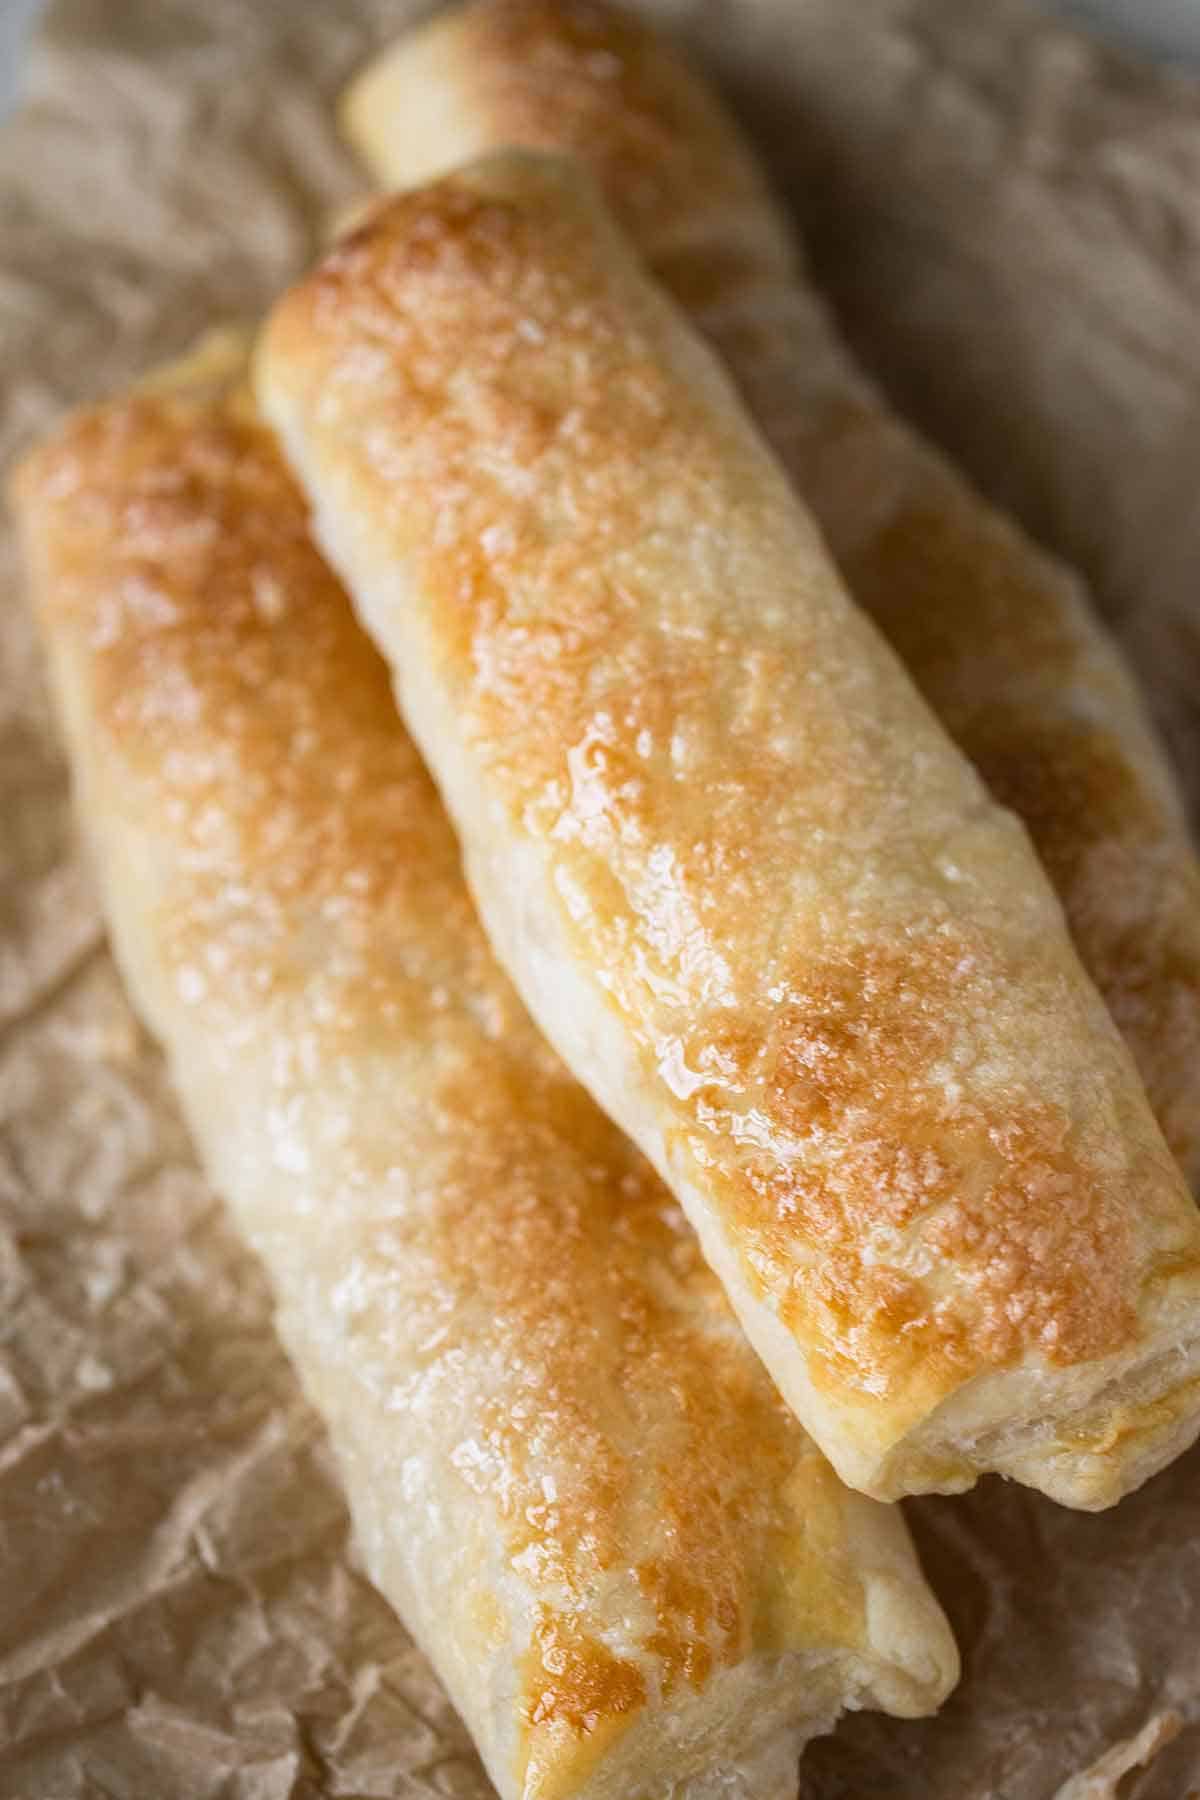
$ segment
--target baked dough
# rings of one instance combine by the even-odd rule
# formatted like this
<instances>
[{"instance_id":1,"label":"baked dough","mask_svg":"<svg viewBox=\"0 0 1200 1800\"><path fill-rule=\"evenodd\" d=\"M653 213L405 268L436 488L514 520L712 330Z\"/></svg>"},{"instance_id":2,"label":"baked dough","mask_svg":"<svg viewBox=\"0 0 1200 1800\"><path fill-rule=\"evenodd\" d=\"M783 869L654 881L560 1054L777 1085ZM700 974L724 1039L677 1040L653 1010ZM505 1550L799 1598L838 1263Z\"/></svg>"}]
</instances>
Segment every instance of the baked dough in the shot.
<instances>
[{"instance_id":1,"label":"baked dough","mask_svg":"<svg viewBox=\"0 0 1200 1800\"><path fill-rule=\"evenodd\" d=\"M1161 1128L1193 1184L1200 1185L1200 875L1172 778L1130 677L1075 579L987 506L942 457L893 414L857 368L807 284L790 231L737 127L708 89L649 28L590 0L487 0L441 14L375 61L348 92L343 123L375 176L386 185L410 186L509 142L569 150L587 160L613 210L659 277L721 354L758 422L814 512L855 598L872 613L945 727L980 770L994 795L1022 816L1064 906L1078 951L1131 1047Z\"/></svg>"},{"instance_id":2,"label":"baked dough","mask_svg":"<svg viewBox=\"0 0 1200 1800\"><path fill-rule=\"evenodd\" d=\"M21 470L14 488L28 565L115 948L137 1007L163 1045L206 1166L274 1280L282 1336L332 1437L369 1571L437 1666L502 1796L792 1800L798 1746L848 1705L931 1711L956 1678L955 1648L896 1513L847 1492L776 1396L666 1190L541 1041L491 957L466 895L450 826L393 706L385 671L307 536L304 508L241 384L245 346L225 337L139 394L75 418Z\"/></svg>"},{"instance_id":3,"label":"baked dough","mask_svg":"<svg viewBox=\"0 0 1200 1800\"><path fill-rule=\"evenodd\" d=\"M385 204L276 306L255 358L259 397L313 503L315 528L392 667L401 706L448 802L488 933L549 1038L676 1191L748 1334L791 1405L848 1483L880 1497L968 1487L984 1469L1005 1471L1077 1506L1110 1504L1200 1430L1200 1220L1151 1115L1128 1053L1071 947L1060 910L1019 822L992 803L869 621L850 603L816 534L715 359L646 274L576 164L512 151Z\"/></svg>"}]
</instances>

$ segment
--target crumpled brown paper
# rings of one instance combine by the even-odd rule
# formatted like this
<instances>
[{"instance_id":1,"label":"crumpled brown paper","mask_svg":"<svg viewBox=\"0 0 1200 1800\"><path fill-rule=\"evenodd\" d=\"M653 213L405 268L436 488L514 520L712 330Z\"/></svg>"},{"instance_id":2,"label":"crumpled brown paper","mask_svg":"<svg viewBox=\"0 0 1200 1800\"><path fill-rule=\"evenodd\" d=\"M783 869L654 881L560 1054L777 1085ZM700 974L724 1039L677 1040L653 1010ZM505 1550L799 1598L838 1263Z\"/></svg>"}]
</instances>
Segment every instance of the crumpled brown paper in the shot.
<instances>
[{"instance_id":1,"label":"crumpled brown paper","mask_svg":"<svg viewBox=\"0 0 1200 1800\"><path fill-rule=\"evenodd\" d=\"M322 1439L274 1341L264 1283L196 1171L157 1058L134 1023L114 975L69 819L65 786L6 532L0 547L0 1800L265 1800L436 1795L475 1800L491 1791L435 1681L384 1604L358 1575ZM1129 543L1134 509L1071 535L1087 510L1067 495L1121 496L1127 460L1155 450L1164 508L1191 489L1187 449L1156 438L1175 380L1200 384L1200 334L1193 366L1105 297L1153 250L1156 304L1187 309L1200 269L1189 235L1143 199L1200 168L1200 102L1190 88L1122 67L990 0L647 0L708 53L771 148L774 170L815 228L819 259L883 367L909 375L908 397L1049 535L1105 574L1099 544ZM26 108L0 137L0 458L68 404L121 385L222 317L257 315L358 185L333 136L330 101L353 67L422 8L400 0L56 0L31 66ZM913 1530L965 1651L965 1681L937 1720L912 1724L861 1714L808 1752L800 1783L805 1800L1043 1800L1090 1769L1089 1796L1116 1793L1122 1739L1149 1756L1179 1715L1179 1734L1119 1789L1132 1800L1178 1800L1200 1784L1200 1453L1193 1453L1111 1514L1084 1518L993 1480L965 1498L912 1505ZM986 364L994 321L956 318L961 298L988 299L988 271L1037 301L1043 392L1028 352L1015 394ZM1147 545L1144 592L1200 636L1200 602L1148 582L1159 541ZM1125 429L1089 437L1109 363L1122 374L1110 407ZM1099 178L1106 209L1098 232L1073 207ZM1143 647L1140 664L1162 696L1174 670ZM1116 575L1104 591L1117 618L1128 613ZM1046 242L1074 222L1065 262ZM941 321L945 346L930 356L929 321Z\"/></svg>"},{"instance_id":2,"label":"crumpled brown paper","mask_svg":"<svg viewBox=\"0 0 1200 1800\"><path fill-rule=\"evenodd\" d=\"M742 0L735 33L711 12L711 36L769 146L776 175L803 222L814 267L835 301L853 342L908 415L943 443L982 487L1081 570L1147 688L1200 822L1200 282L1200 78L1158 69L1052 23L1018 0Z\"/></svg>"}]
</instances>

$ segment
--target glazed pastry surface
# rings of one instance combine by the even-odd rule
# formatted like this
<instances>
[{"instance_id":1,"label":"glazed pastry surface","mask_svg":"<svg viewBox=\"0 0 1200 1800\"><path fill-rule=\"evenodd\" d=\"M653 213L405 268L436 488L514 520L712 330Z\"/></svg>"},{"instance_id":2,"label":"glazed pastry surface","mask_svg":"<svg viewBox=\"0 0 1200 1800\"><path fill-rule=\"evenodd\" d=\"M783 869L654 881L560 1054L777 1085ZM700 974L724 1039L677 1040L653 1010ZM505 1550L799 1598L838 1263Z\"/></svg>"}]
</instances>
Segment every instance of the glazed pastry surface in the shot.
<instances>
[{"instance_id":1,"label":"glazed pastry surface","mask_svg":"<svg viewBox=\"0 0 1200 1800\"><path fill-rule=\"evenodd\" d=\"M879 634L848 598L820 540L714 358L648 276L575 165L512 151L385 204L276 306L257 354L257 391L313 506L315 529L392 668L399 700L460 830L467 872L493 943L550 1040L676 1191L747 1332L787 1399L847 1482L879 1497L963 1487L995 1468L1080 1507L1108 1505L1190 1441L1200 1424L1200 1220L1152 1117L1128 1052L1073 951L1059 907L1025 835L943 733Z\"/></svg>"}]
</instances>

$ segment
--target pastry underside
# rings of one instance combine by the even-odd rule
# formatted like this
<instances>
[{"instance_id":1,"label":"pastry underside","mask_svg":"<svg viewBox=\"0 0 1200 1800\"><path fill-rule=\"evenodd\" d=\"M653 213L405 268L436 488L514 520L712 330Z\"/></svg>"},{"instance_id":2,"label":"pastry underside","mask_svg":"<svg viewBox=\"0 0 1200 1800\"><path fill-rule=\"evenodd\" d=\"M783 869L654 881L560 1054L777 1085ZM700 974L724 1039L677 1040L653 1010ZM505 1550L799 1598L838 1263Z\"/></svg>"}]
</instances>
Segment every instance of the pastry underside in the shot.
<instances>
[{"instance_id":1,"label":"pastry underside","mask_svg":"<svg viewBox=\"0 0 1200 1800\"><path fill-rule=\"evenodd\" d=\"M256 413L244 378L246 341L224 334L126 398L77 416L20 468L12 493L77 790L117 957L137 1008L164 1048L204 1165L272 1279L283 1341L329 1431L368 1571L433 1661L505 1799L790 1800L800 1745L850 1706L929 1712L956 1678L955 1648L897 1513L847 1491L775 1394L667 1191L541 1040L492 957L467 897L454 838L430 781L396 714L385 669L308 536L304 504Z\"/></svg>"},{"instance_id":2,"label":"pastry underside","mask_svg":"<svg viewBox=\"0 0 1200 1800\"><path fill-rule=\"evenodd\" d=\"M1092 613L1080 582L985 503L949 463L894 413L856 364L808 282L791 231L738 127L703 80L647 25L596 0L475 0L404 36L355 81L342 104L343 125L377 181L409 187L509 143L572 152L584 161L650 267L721 356L751 412L816 517L852 593L881 627L941 722L981 772L993 795L1022 817L1063 904L1078 952L1131 1048L1162 1130L1192 1184L1200 1183L1200 874L1170 767L1114 644Z\"/></svg>"},{"instance_id":3,"label":"pastry underside","mask_svg":"<svg viewBox=\"0 0 1200 1800\"><path fill-rule=\"evenodd\" d=\"M313 506L314 528L391 667L400 705L450 808L488 935L545 1034L672 1187L774 1381L847 1482L879 1497L964 1487L994 1468L1083 1508L1108 1505L1184 1446L1200 1429L1200 1221L1111 1018L1083 970L1028 836L946 737L876 629L849 600L819 537L713 356L645 272L577 164L511 151L383 204L276 307L256 354L257 393Z\"/></svg>"}]
</instances>

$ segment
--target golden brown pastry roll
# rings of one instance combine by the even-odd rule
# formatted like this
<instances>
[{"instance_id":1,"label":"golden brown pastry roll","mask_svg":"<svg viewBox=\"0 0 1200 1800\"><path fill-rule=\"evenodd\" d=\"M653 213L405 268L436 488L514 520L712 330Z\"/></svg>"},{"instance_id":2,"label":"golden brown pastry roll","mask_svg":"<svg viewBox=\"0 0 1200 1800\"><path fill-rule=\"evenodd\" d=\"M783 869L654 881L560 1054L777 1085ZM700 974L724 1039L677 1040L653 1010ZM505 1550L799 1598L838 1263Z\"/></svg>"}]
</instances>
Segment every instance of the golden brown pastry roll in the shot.
<instances>
[{"instance_id":1,"label":"golden brown pastry roll","mask_svg":"<svg viewBox=\"0 0 1200 1800\"><path fill-rule=\"evenodd\" d=\"M257 354L257 391L312 502L316 529L391 664L401 705L447 799L489 935L552 1043L673 1186L748 1333L787 1399L849 1484L880 1496L962 1488L997 1468L1078 1506L1110 1504L1200 1430L1200 1220L1151 1115L1128 1053L1072 949L1060 910L1019 822L991 801L870 622L849 600L817 535L713 356L644 271L576 164L513 151L386 204L275 308Z\"/></svg>"},{"instance_id":2,"label":"golden brown pastry roll","mask_svg":"<svg viewBox=\"0 0 1200 1800\"><path fill-rule=\"evenodd\" d=\"M593 0L479 0L404 38L352 86L343 109L346 128L378 179L409 186L506 142L572 150L590 164L610 205L663 282L721 354L753 413L816 515L855 598L873 614L944 725L980 770L994 795L1022 816L1063 903L1079 953L1132 1049L1163 1132L1193 1183L1200 1183L1200 875L1170 774L1129 676L1075 579L990 509L942 457L894 415L854 364L806 282L791 235L740 132L708 88L647 28Z\"/></svg>"},{"instance_id":3,"label":"golden brown pastry roll","mask_svg":"<svg viewBox=\"0 0 1200 1800\"><path fill-rule=\"evenodd\" d=\"M395 711L384 668L308 538L304 506L240 384L244 349L225 339L148 390L75 419L21 470L15 492L32 583L115 948L136 1004L164 1047L205 1165L274 1280L282 1336L331 1434L369 1571L440 1671L503 1797L791 1797L798 1746L848 1705L928 1712L956 1678L955 1649L896 1514L847 1491L787 1411L740 1331L669 1193L541 1041L490 954L468 899L449 822Z\"/></svg>"}]
</instances>

